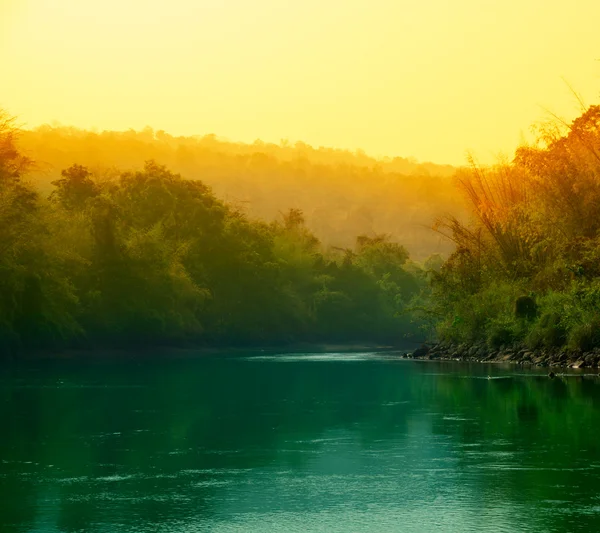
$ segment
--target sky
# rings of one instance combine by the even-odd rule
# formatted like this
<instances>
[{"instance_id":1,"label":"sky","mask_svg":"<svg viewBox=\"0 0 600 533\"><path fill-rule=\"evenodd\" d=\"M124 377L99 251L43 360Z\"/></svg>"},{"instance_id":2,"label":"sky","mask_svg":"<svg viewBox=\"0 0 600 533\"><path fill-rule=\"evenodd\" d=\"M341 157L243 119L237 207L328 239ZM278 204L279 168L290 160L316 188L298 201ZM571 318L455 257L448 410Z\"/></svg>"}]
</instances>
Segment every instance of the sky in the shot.
<instances>
[{"instance_id":1,"label":"sky","mask_svg":"<svg viewBox=\"0 0 600 533\"><path fill-rule=\"evenodd\" d=\"M87 128L123 130L148 126L177 135L210 134L235 141L303 141L311 145L363 150L374 156L399 156L440 163L463 164L469 151L482 163L491 163L501 154L510 156L521 140L530 138L530 125L546 118L545 108L569 120L580 114L569 85L579 92L588 106L600 100L600 1L591 0L301 0L0 0L0 105L26 127L55 122Z\"/></svg>"}]
</instances>

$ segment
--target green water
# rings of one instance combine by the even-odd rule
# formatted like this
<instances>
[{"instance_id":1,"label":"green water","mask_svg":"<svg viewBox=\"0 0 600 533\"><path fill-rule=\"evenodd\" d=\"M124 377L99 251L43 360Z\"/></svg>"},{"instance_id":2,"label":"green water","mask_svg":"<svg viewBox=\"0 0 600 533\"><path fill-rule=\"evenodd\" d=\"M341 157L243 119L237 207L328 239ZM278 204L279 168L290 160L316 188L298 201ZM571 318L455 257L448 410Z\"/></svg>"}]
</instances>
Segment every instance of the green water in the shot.
<instances>
[{"instance_id":1,"label":"green water","mask_svg":"<svg viewBox=\"0 0 600 533\"><path fill-rule=\"evenodd\" d=\"M600 530L600 378L593 376L571 376L551 380L542 373L507 367L407 361L376 354L331 354L132 361L40 362L0 369L0 531L5 532L430 532L560 532Z\"/></svg>"}]
</instances>

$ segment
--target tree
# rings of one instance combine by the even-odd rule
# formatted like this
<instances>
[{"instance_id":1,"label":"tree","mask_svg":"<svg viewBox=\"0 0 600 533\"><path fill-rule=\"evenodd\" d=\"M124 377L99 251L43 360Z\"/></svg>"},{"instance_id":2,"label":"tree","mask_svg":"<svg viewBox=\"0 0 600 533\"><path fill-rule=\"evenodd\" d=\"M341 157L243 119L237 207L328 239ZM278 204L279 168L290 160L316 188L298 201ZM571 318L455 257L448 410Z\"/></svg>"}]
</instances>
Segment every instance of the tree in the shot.
<instances>
[{"instance_id":1,"label":"tree","mask_svg":"<svg viewBox=\"0 0 600 533\"><path fill-rule=\"evenodd\" d=\"M0 109L0 187L18 182L23 174L30 168L32 164L31 160L18 151L16 144L19 133L19 129L15 126L15 119Z\"/></svg>"},{"instance_id":2,"label":"tree","mask_svg":"<svg viewBox=\"0 0 600 533\"><path fill-rule=\"evenodd\" d=\"M93 180L91 172L86 167L79 165L74 165L61 172L62 179L51 182L55 189L50 195L50 199L60 203L66 209L72 210L84 208L89 200L95 197L100 193L100 189Z\"/></svg>"}]
</instances>

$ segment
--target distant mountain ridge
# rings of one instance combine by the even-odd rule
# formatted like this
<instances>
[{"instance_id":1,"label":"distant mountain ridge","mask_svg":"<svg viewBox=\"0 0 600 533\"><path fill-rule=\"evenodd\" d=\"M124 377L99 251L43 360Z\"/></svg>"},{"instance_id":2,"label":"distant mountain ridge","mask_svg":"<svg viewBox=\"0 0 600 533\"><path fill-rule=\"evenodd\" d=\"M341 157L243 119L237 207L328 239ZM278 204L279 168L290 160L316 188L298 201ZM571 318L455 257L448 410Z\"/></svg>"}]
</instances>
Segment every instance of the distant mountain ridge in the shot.
<instances>
[{"instance_id":1,"label":"distant mountain ridge","mask_svg":"<svg viewBox=\"0 0 600 533\"><path fill-rule=\"evenodd\" d=\"M356 235L385 233L406 246L414 258L423 259L432 253L448 253L453 247L430 229L436 217L462 204L451 178L457 167L429 163L420 163L413 159L399 157L378 159L361 152L311 146L302 142L273 144L256 141L252 144L224 141L214 135L177 137L147 128L141 131L95 132L69 127L42 126L36 129L21 131L19 148L37 163L33 177L43 190L50 190L50 182L58 178L61 170L75 163L87 166L97 175L109 179L121 170L141 167L146 160L155 160L187 178L200 179L212 188L217 195L252 216L272 220L289 208L301 209L305 215L307 225L326 246L353 246Z\"/></svg>"}]
</instances>

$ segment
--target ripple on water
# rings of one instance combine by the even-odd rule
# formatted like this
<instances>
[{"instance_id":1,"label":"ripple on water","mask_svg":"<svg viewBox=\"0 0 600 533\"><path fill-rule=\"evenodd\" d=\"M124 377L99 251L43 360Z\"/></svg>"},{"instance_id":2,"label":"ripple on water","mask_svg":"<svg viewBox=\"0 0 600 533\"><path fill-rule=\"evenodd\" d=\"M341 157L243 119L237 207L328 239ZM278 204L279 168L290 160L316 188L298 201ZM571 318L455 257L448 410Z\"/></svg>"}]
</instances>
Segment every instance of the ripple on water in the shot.
<instances>
[{"instance_id":1,"label":"ripple on water","mask_svg":"<svg viewBox=\"0 0 600 533\"><path fill-rule=\"evenodd\" d=\"M363 353L311 353L281 354L243 357L242 360L257 362L346 362L372 360L386 360L395 359L394 357L386 356L376 352L365 352Z\"/></svg>"},{"instance_id":2,"label":"ripple on water","mask_svg":"<svg viewBox=\"0 0 600 533\"><path fill-rule=\"evenodd\" d=\"M494 470L517 471L544 471L567 472L590 471L595 469L591 467L539 467L515 465L497 463L495 464L489 464L469 465L469 468L472 468L482 470Z\"/></svg>"}]
</instances>

